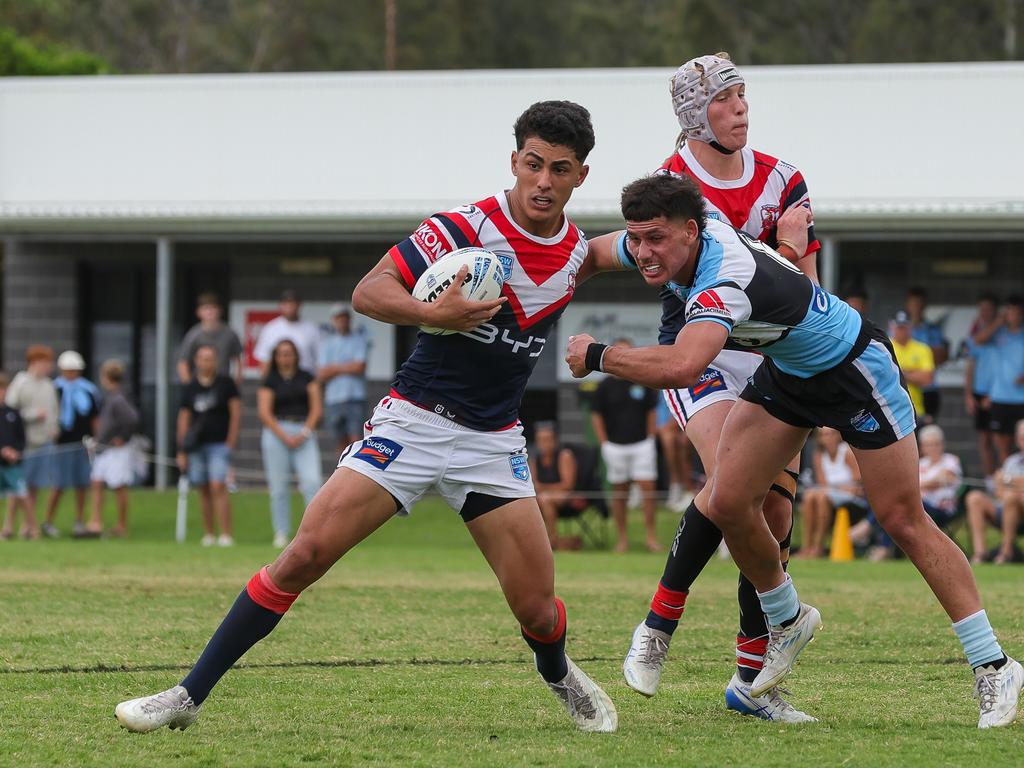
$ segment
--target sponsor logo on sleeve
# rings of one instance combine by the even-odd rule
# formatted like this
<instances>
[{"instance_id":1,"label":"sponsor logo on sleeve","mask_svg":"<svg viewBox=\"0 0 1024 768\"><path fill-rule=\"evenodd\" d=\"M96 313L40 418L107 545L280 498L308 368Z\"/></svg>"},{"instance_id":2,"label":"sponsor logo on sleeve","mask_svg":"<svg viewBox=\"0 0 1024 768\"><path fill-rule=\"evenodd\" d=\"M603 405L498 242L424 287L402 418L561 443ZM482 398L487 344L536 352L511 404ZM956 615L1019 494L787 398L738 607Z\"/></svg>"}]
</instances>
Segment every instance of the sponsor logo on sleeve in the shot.
<instances>
[{"instance_id":1,"label":"sponsor logo on sleeve","mask_svg":"<svg viewBox=\"0 0 1024 768\"><path fill-rule=\"evenodd\" d=\"M415 244L431 263L450 251L448 243L432 220L426 220L414 231L412 238Z\"/></svg>"},{"instance_id":2,"label":"sponsor logo on sleeve","mask_svg":"<svg viewBox=\"0 0 1024 768\"><path fill-rule=\"evenodd\" d=\"M383 438L368 437L362 441L362 446L355 452L354 457L383 470L384 470L396 459L403 449L402 446L391 440Z\"/></svg>"},{"instance_id":3,"label":"sponsor logo on sleeve","mask_svg":"<svg viewBox=\"0 0 1024 768\"><path fill-rule=\"evenodd\" d=\"M528 482L530 478L528 459L525 454L518 453L510 456L509 459L511 471L514 478L524 482Z\"/></svg>"},{"instance_id":4,"label":"sponsor logo on sleeve","mask_svg":"<svg viewBox=\"0 0 1024 768\"><path fill-rule=\"evenodd\" d=\"M687 312L687 319L706 318L719 318L728 321L731 326L732 319L728 308L715 290L710 289L702 292L693 299Z\"/></svg>"},{"instance_id":5,"label":"sponsor logo on sleeve","mask_svg":"<svg viewBox=\"0 0 1024 768\"><path fill-rule=\"evenodd\" d=\"M713 393L725 390L727 387L722 372L710 366L701 376L696 384L689 389L691 399L694 403Z\"/></svg>"}]
</instances>

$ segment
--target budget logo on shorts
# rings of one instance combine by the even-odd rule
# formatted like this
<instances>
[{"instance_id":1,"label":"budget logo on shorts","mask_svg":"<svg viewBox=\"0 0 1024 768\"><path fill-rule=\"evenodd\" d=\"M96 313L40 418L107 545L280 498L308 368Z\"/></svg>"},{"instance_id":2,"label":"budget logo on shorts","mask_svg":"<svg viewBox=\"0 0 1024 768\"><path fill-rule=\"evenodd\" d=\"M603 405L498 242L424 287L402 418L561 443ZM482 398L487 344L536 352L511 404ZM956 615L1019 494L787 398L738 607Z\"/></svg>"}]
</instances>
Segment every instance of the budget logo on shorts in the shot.
<instances>
[{"instance_id":1,"label":"budget logo on shorts","mask_svg":"<svg viewBox=\"0 0 1024 768\"><path fill-rule=\"evenodd\" d=\"M524 454L514 454L509 457L510 466L513 477L521 481L525 482L529 481L530 477L528 462L528 457Z\"/></svg>"},{"instance_id":2,"label":"budget logo on shorts","mask_svg":"<svg viewBox=\"0 0 1024 768\"><path fill-rule=\"evenodd\" d=\"M873 415L862 409L859 413L850 420L851 425L858 431L863 432L874 432L880 430L880 425Z\"/></svg>"},{"instance_id":3,"label":"budget logo on shorts","mask_svg":"<svg viewBox=\"0 0 1024 768\"><path fill-rule=\"evenodd\" d=\"M691 400L695 402L708 395L726 389L726 383L722 374L719 370L709 367L701 376L697 383L689 389Z\"/></svg>"},{"instance_id":4,"label":"budget logo on shorts","mask_svg":"<svg viewBox=\"0 0 1024 768\"><path fill-rule=\"evenodd\" d=\"M361 447L353 456L383 470L387 468L403 450L402 446L386 438L365 438Z\"/></svg>"}]
</instances>

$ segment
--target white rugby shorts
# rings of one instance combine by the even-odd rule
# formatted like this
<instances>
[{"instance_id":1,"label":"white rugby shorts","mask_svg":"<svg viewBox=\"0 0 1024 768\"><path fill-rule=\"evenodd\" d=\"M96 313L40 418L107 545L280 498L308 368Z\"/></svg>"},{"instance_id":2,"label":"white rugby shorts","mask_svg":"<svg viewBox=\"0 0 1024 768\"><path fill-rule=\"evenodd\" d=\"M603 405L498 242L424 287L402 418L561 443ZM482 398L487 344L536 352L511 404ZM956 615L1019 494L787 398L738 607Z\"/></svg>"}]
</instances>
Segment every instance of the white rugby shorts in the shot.
<instances>
[{"instance_id":1,"label":"white rugby shorts","mask_svg":"<svg viewBox=\"0 0 1024 768\"><path fill-rule=\"evenodd\" d=\"M385 489L402 504L399 514L406 515L425 493L434 490L456 511L461 511L469 493L474 492L511 500L535 496L521 423L502 431L486 432L471 429L409 402L388 396L381 400L364 426L364 439L349 446L342 455L338 464L366 476Z\"/></svg>"},{"instance_id":2,"label":"white rugby shorts","mask_svg":"<svg viewBox=\"0 0 1024 768\"><path fill-rule=\"evenodd\" d=\"M657 476L657 453L653 436L636 443L628 444L621 444L606 442L601 445L601 453L606 469L606 476L609 483L618 484L634 481L644 481L655 480Z\"/></svg>"},{"instance_id":3,"label":"white rugby shorts","mask_svg":"<svg viewBox=\"0 0 1024 768\"><path fill-rule=\"evenodd\" d=\"M693 387L682 389L671 389L663 390L662 395L671 412L681 429L685 430L687 422L702 409L719 402L737 400L741 391L745 388L749 379L764 359L761 355L737 350L722 350Z\"/></svg>"}]
</instances>

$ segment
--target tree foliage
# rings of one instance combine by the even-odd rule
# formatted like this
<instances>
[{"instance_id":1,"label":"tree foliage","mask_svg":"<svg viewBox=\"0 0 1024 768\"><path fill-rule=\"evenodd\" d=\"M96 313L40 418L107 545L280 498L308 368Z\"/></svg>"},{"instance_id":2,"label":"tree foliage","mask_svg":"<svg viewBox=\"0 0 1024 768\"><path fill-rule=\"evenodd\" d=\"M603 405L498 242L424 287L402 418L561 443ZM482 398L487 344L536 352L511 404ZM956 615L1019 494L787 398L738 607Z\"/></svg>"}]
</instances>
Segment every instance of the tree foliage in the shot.
<instances>
[{"instance_id":1,"label":"tree foliage","mask_svg":"<svg viewBox=\"0 0 1024 768\"><path fill-rule=\"evenodd\" d=\"M51 44L38 46L21 37L12 29L0 26L0 76L68 75L89 74L99 74L109 71L108 65L93 55Z\"/></svg>"},{"instance_id":2,"label":"tree foliage","mask_svg":"<svg viewBox=\"0 0 1024 768\"><path fill-rule=\"evenodd\" d=\"M1017 59L1021 20L1017 0L779 0L769 3L749 0L383 0L28 0L0 0L0 20L42 52L57 44L90 51L127 73L372 70L384 68L385 4L390 1L396 6L396 67L403 69L670 66L697 54L728 49L736 61L747 64L809 64Z\"/></svg>"}]
</instances>

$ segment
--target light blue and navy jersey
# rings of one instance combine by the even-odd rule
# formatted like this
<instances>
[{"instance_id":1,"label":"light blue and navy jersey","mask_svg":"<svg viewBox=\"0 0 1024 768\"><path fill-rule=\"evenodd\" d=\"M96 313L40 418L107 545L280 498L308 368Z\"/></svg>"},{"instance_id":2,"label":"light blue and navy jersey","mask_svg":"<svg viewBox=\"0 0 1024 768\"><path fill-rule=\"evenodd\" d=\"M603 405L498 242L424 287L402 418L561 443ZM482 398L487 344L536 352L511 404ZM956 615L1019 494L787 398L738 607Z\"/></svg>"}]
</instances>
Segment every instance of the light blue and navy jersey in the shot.
<instances>
[{"instance_id":1,"label":"light blue and navy jersey","mask_svg":"<svg viewBox=\"0 0 1024 768\"><path fill-rule=\"evenodd\" d=\"M709 219L702 235L692 286L683 286L671 283L662 291L663 313L659 337L660 344L672 344L685 323L715 321L730 332L725 348L759 352L772 359L781 371L802 378L808 378L838 365L851 352L861 330L861 316L839 298L821 289L788 261L763 243L725 223ZM625 248L624 237L619 243L620 250Z\"/></svg>"},{"instance_id":2,"label":"light blue and navy jersey","mask_svg":"<svg viewBox=\"0 0 1024 768\"><path fill-rule=\"evenodd\" d=\"M968 337L966 344L968 353L974 364L972 383L972 392L977 395L990 395L996 369L998 363L998 354L994 345L991 341L985 344L978 344Z\"/></svg>"},{"instance_id":3,"label":"light blue and navy jersey","mask_svg":"<svg viewBox=\"0 0 1024 768\"><path fill-rule=\"evenodd\" d=\"M992 345L995 349L996 365L990 396L993 402L1018 405L1024 403L1024 386L1017 381L1024 376L1024 328L1014 332L1003 326L996 333L992 340Z\"/></svg>"}]
</instances>

